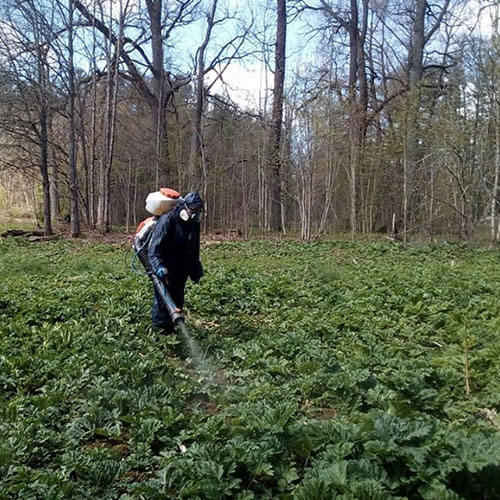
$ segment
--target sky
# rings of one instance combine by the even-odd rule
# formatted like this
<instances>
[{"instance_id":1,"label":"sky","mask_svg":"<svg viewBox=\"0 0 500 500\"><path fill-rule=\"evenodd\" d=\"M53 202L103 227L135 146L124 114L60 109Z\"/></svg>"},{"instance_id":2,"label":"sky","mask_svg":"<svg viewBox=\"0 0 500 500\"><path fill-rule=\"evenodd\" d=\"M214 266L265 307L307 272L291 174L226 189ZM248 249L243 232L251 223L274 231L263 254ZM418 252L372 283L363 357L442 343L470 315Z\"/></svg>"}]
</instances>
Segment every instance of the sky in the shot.
<instances>
[{"instance_id":1,"label":"sky","mask_svg":"<svg viewBox=\"0 0 500 500\"><path fill-rule=\"evenodd\" d=\"M262 101L264 94L264 89L272 87L272 74L261 62L253 61L244 65L240 63L232 63L225 72L224 83L220 83L215 87L221 93L225 92L242 107L256 109ZM464 20L458 31L463 31L466 35L475 34L490 37L492 33L492 17L495 8L491 6L492 1L482 0L466 0L460 17ZM288 28L287 41L287 65L289 70L311 62L315 56L315 41L306 42L308 27L306 23L297 21ZM242 0L232 0L237 3Z\"/></svg>"},{"instance_id":2,"label":"sky","mask_svg":"<svg viewBox=\"0 0 500 500\"><path fill-rule=\"evenodd\" d=\"M273 85L273 74L269 67L272 62L265 64L259 56L255 55L242 61L233 62L225 69L223 78L214 85L213 92L227 95L242 108L255 110L261 108L266 98L266 88L268 97ZM290 23L287 28L287 71L297 65L302 57L310 61L314 54L314 43L305 44L306 23L299 19ZM263 0L229 0L233 8L238 8L247 22L253 10L256 18L255 27L259 29L266 24L270 27L265 35L267 43L271 45L273 53L271 57L274 57L275 15L273 11L267 11L258 5L266 2ZM211 84L216 75L209 75L206 79ZM261 35L261 39L265 36Z\"/></svg>"}]
</instances>

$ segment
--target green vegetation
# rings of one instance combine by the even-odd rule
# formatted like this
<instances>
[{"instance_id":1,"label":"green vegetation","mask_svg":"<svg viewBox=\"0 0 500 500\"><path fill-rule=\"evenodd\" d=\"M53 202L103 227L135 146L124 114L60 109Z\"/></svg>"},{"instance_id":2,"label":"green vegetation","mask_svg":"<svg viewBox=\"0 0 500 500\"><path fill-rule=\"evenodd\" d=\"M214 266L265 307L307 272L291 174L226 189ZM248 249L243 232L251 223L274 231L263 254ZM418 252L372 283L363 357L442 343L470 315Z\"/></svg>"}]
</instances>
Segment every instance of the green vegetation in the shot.
<instances>
[{"instance_id":1,"label":"green vegetation","mask_svg":"<svg viewBox=\"0 0 500 500\"><path fill-rule=\"evenodd\" d=\"M217 383L209 384L190 366L189 354L177 336L160 336L149 328L150 287L146 279L129 271L124 247L61 241L31 244L11 238L0 242L0 500L121 499L294 499L298 500L361 499L500 499L500 291L500 252L456 246L416 247L384 243L341 243L247 242L211 244L202 250L206 274L201 286L188 286L187 323L215 369Z\"/></svg>"},{"instance_id":2,"label":"green vegetation","mask_svg":"<svg viewBox=\"0 0 500 500\"><path fill-rule=\"evenodd\" d=\"M31 218L22 218L4 217L3 210L0 206L0 234L13 228L18 229L24 230L28 231L41 230L40 227L37 227L36 222Z\"/></svg>"}]
</instances>

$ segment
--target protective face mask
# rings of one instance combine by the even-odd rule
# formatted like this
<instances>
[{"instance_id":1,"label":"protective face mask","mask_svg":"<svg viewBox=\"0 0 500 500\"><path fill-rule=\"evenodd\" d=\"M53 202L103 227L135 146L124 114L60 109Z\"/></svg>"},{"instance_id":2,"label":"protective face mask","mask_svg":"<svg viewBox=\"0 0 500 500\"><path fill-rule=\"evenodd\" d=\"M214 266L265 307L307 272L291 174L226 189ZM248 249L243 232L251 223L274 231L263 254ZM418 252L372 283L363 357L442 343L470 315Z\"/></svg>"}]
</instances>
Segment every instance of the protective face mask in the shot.
<instances>
[{"instance_id":1,"label":"protective face mask","mask_svg":"<svg viewBox=\"0 0 500 500\"><path fill-rule=\"evenodd\" d=\"M180 218L184 221L187 222L189 219L189 214L187 210L186 209L182 209L179 214Z\"/></svg>"}]
</instances>

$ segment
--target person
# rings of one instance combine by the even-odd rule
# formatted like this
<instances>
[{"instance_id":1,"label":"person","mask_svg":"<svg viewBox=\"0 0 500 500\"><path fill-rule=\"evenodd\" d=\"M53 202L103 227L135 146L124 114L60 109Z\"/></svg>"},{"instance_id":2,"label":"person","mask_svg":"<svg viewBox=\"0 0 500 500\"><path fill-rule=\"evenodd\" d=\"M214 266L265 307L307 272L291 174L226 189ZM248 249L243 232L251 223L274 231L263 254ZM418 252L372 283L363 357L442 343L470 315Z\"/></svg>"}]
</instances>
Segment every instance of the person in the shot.
<instances>
[{"instance_id":1,"label":"person","mask_svg":"<svg viewBox=\"0 0 500 500\"><path fill-rule=\"evenodd\" d=\"M194 283L198 283L203 275L203 269L200 260L200 221L203 209L203 200L197 192L190 192L178 203L174 209L161 216L154 229L148 250L148 255L151 267L156 276L165 283L166 287L177 307L182 310L184 302L184 289L189 276ZM151 313L153 326L169 333L173 331L173 323L155 288L155 295Z\"/></svg>"}]
</instances>

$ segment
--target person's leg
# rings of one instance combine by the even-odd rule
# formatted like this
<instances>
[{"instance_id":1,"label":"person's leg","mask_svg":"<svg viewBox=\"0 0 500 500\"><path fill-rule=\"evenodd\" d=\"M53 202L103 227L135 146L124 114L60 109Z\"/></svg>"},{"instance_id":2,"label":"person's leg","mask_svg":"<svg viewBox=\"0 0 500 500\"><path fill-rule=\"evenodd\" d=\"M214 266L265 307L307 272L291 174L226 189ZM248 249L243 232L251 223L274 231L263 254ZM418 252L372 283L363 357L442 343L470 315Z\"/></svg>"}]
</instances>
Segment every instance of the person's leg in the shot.
<instances>
[{"instance_id":1,"label":"person's leg","mask_svg":"<svg viewBox=\"0 0 500 500\"><path fill-rule=\"evenodd\" d=\"M179 309L182 309L184 304L184 294L185 282L171 282L167 288L174 302Z\"/></svg>"},{"instance_id":2,"label":"person's leg","mask_svg":"<svg viewBox=\"0 0 500 500\"><path fill-rule=\"evenodd\" d=\"M164 329L169 332L173 332L173 324L170 316L166 308L158 291L155 288L155 297L152 309L152 318L153 326ZM180 309L182 309L184 304L184 296L185 280L177 281L171 280L166 287L176 306Z\"/></svg>"}]
</instances>

